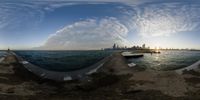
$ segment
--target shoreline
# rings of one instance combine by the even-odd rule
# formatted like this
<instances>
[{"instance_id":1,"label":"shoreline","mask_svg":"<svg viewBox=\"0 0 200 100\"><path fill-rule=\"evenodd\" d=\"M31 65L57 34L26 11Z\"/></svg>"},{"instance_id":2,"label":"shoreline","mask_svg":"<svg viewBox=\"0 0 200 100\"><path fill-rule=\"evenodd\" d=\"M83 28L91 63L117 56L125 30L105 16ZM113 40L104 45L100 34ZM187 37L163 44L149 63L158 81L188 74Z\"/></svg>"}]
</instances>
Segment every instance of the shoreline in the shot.
<instances>
[{"instance_id":1,"label":"shoreline","mask_svg":"<svg viewBox=\"0 0 200 100\"><path fill-rule=\"evenodd\" d=\"M29 99L44 100L120 100L124 99L131 100L145 100L150 98L150 100L183 100L181 99L190 100L200 100L200 74L178 74L174 71L165 71L145 70L141 70L136 67L128 67L126 60L120 53L114 53L103 66L99 68L97 72L93 74L88 76L89 78L82 80L78 80L62 82L58 82L38 79L40 77L32 77L35 75L30 73L27 69L22 66L22 64L18 64L14 56L8 55L3 62L4 64L0 65L0 99L5 100L25 100Z\"/></svg>"},{"instance_id":2,"label":"shoreline","mask_svg":"<svg viewBox=\"0 0 200 100\"><path fill-rule=\"evenodd\" d=\"M64 72L54 71L47 70L38 66L35 65L25 60L13 52L11 52L6 56L10 55L14 55L23 66L29 71L42 78L47 79L58 81L67 81L71 80L80 79L97 72L98 71L103 68L100 67L104 66L105 68L104 64L114 55L117 56L114 54L120 53L121 57L121 52L116 52L112 54L111 55L106 57L94 64L88 67L75 71ZM182 74L184 70L185 71L191 71L189 70L199 71L198 68L200 64L200 60L191 65L186 67L174 70L170 70L170 71L174 71L179 74ZM124 57L121 58L125 58L122 60L118 62L122 63L122 61L124 65L128 66L128 63L126 58ZM4 57L3 56L0 60L0 62L2 58L2 61L6 58ZM128 71L126 71L126 73L131 73ZM119 70L118 73L121 73ZM119 59L119 54L118 57ZM113 65L116 66L118 65ZM108 72L107 70L106 72Z\"/></svg>"},{"instance_id":3,"label":"shoreline","mask_svg":"<svg viewBox=\"0 0 200 100\"><path fill-rule=\"evenodd\" d=\"M0 57L0 63L6 58L4 57Z\"/></svg>"},{"instance_id":4,"label":"shoreline","mask_svg":"<svg viewBox=\"0 0 200 100\"><path fill-rule=\"evenodd\" d=\"M57 81L67 81L71 80L80 79L86 77L86 76L96 72L99 68L103 66L104 63L108 60L110 56L106 57L94 64L90 66L79 70L66 72L50 71L35 65L25 60L13 52L11 53L16 56L20 63L22 63L25 68L31 72L42 78L47 79L49 79Z\"/></svg>"},{"instance_id":5,"label":"shoreline","mask_svg":"<svg viewBox=\"0 0 200 100\"><path fill-rule=\"evenodd\" d=\"M196 71L200 71L200 60L196 62L189 66L179 69L175 70L178 74L183 74L185 70L186 71L190 71L191 70Z\"/></svg>"}]
</instances>

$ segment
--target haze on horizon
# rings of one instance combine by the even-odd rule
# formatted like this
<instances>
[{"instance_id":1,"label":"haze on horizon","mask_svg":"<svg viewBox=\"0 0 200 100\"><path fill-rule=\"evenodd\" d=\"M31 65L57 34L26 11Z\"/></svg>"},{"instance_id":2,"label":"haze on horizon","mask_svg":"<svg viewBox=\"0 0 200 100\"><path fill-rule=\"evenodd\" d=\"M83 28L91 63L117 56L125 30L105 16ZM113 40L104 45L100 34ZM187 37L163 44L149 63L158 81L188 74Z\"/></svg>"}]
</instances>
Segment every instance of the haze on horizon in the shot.
<instances>
[{"instance_id":1,"label":"haze on horizon","mask_svg":"<svg viewBox=\"0 0 200 100\"><path fill-rule=\"evenodd\" d=\"M200 1L194 0L164 0L166 1L158 0L113 0L75 0L73 1L65 0L14 0L16 1L9 0L0 1L0 49L7 49L8 47L12 49L24 49L47 50L85 50L105 48L111 47L115 43L122 46L142 45L144 43L152 48L156 47L169 48L187 48L200 49L200 8Z\"/></svg>"}]
</instances>

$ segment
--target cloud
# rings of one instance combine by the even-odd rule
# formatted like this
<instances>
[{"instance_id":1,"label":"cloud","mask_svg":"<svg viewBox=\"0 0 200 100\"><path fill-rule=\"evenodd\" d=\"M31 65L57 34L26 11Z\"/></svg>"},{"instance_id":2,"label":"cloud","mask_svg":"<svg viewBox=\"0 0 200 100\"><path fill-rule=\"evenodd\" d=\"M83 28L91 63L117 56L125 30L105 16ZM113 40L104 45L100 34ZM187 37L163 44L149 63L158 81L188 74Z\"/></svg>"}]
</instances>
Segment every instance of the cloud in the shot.
<instances>
[{"instance_id":1,"label":"cloud","mask_svg":"<svg viewBox=\"0 0 200 100\"><path fill-rule=\"evenodd\" d=\"M179 32L184 31L188 31L193 30L197 26L199 25L193 25L192 20L198 19L199 8L198 3L194 2L187 3L186 0L180 1L179 2L175 1L161 2L157 2L160 0L74 0L73 2L70 0L18 0L24 2L13 2L10 0L6 1L8 2L1 2L0 7L0 29L9 28L15 27L24 26L24 27L32 25L36 25L41 22L45 15L45 11L52 11L60 7L66 6L70 6L82 4L97 4L114 2L121 3L125 4L131 7L132 7L132 11L124 11L125 14L130 13L132 13L131 16L133 16L131 21L129 22L130 26L136 30L136 32L144 36L153 36L168 35ZM24 23L25 22L28 24L24 25ZM188 23L187 25L184 23ZM23 20L20 19L23 18ZM188 29L185 28L187 27Z\"/></svg>"},{"instance_id":2,"label":"cloud","mask_svg":"<svg viewBox=\"0 0 200 100\"><path fill-rule=\"evenodd\" d=\"M69 6L85 4L102 4L106 3L115 2L114 0L109 1L103 0L77 0L73 1L69 0L19 0L15 1L11 0L3 0L1 1L0 2L0 29L3 30L7 31L9 30L33 28L35 26L36 26L41 23L43 19L48 11L53 11L58 8L65 6ZM115 1L118 2L122 2L119 0ZM125 0L125 2L129 1L131 0ZM138 1L136 0L133 2Z\"/></svg>"},{"instance_id":3,"label":"cloud","mask_svg":"<svg viewBox=\"0 0 200 100\"><path fill-rule=\"evenodd\" d=\"M117 43L122 45L130 43L126 40L129 33L130 34L138 34L144 37L167 36L172 36L179 33L183 32L199 30L200 22L200 2L184 2L188 0L179 1L175 1L171 0L163 2L158 2L159 0L104 0L74 0L73 2L68 0L44 0L40 1L34 0L20 0L21 2L10 2L12 0L8 0L9 2L0 2L0 30L6 29L8 30L13 27L19 27L16 29L26 29L26 27L32 25L36 25L41 22L45 15L46 11L53 11L58 8L65 6L69 6L85 4L92 4L111 3L115 2L128 5L131 8L126 8L123 4L120 8L125 15L113 16L119 18L124 17L122 25L122 19L111 18L97 19L86 19L82 21L78 21L71 25L68 25L62 29L56 32L54 35L50 36L44 45L39 48L42 49L95 49L105 47L110 47L113 43Z\"/></svg>"},{"instance_id":4,"label":"cloud","mask_svg":"<svg viewBox=\"0 0 200 100\"><path fill-rule=\"evenodd\" d=\"M34 26L38 26L45 16L45 14L49 11L55 11L53 10L64 6L69 6L85 4L100 4L113 3L113 2L117 3L121 3L129 5L133 5L140 4L147 1L143 0L120 0L108 0L110 1L104 0L77 0L73 1L69 0L17 0L20 2L16 2L11 0L0 1L0 29L2 30L6 30L6 31L14 29L22 29L33 28Z\"/></svg>"},{"instance_id":5,"label":"cloud","mask_svg":"<svg viewBox=\"0 0 200 100\"><path fill-rule=\"evenodd\" d=\"M200 15L200 7L199 3L192 2L188 4L187 2L172 2L174 1L166 2L153 2L151 3L143 1L143 3L139 2L131 1L127 0L127 1L120 2L128 5L131 9L124 8L123 6L119 7L124 13L124 20L123 24L118 21L118 19L112 18L103 19L99 21L93 19L77 22L72 25L67 26L59 31L55 34L49 38L44 46L40 47L40 49L78 49L97 49L105 47L109 47L116 42L120 44L130 44L126 39L127 34L138 34L144 37L168 36L172 36L179 33L183 32L199 30L200 22L199 23ZM127 31L122 32L119 30L118 26ZM128 33L128 31L135 31L132 33ZM127 33L123 36L122 33ZM102 21L105 24L101 24ZM117 32L114 31L116 28ZM114 2L113 0L109 2ZM101 2L104 0L100 0ZM106 20L106 22L103 21Z\"/></svg>"},{"instance_id":6,"label":"cloud","mask_svg":"<svg viewBox=\"0 0 200 100\"><path fill-rule=\"evenodd\" d=\"M35 26L37 24L41 21L44 16L44 12L41 9L40 10L38 6L27 3L5 2L1 2L0 5L0 29L3 30L21 29L27 29L25 28L29 26L31 27Z\"/></svg>"},{"instance_id":7,"label":"cloud","mask_svg":"<svg viewBox=\"0 0 200 100\"><path fill-rule=\"evenodd\" d=\"M199 23L200 15L200 5L195 3L191 3L189 4L182 2L170 2L168 3L150 3L136 6L132 7L132 11L127 11L131 17L131 20L129 20L129 27L133 29L137 33L142 36L146 37L153 36L169 36L182 32L192 31L199 30L200 22Z\"/></svg>"},{"instance_id":8,"label":"cloud","mask_svg":"<svg viewBox=\"0 0 200 100\"><path fill-rule=\"evenodd\" d=\"M0 1L0 30L7 31L20 29L21 30L29 28L33 28L37 26L42 22L44 18L46 13L55 9L65 6L69 6L81 4L83 3L79 2L56 1L46 1L22 0L18 0L18 2L14 1L7 0L5 1Z\"/></svg>"},{"instance_id":9,"label":"cloud","mask_svg":"<svg viewBox=\"0 0 200 100\"><path fill-rule=\"evenodd\" d=\"M79 50L79 49L83 50L94 49L98 49L107 47L111 47L114 43L116 43L120 45L124 45L128 43L129 42L125 39L128 33L128 29L115 18L111 17L107 18L101 19L100 20L94 19L89 19L82 21L75 22L74 24L65 26L65 27L59 30L54 34L51 35L43 46L42 46L37 49L42 49L61 50Z\"/></svg>"},{"instance_id":10,"label":"cloud","mask_svg":"<svg viewBox=\"0 0 200 100\"><path fill-rule=\"evenodd\" d=\"M146 2L159 1L157 0L73 0L73 2L79 2L80 4L80 2L84 3L88 3L93 4L91 3L98 4L103 2L104 3L109 3L112 2L110 3L114 2L117 3L115 2L120 3L122 3L134 5L139 4ZM46 2L72 2L72 0L27 0L30 1L35 1L33 2L38 1L41 2L39 1Z\"/></svg>"}]
</instances>

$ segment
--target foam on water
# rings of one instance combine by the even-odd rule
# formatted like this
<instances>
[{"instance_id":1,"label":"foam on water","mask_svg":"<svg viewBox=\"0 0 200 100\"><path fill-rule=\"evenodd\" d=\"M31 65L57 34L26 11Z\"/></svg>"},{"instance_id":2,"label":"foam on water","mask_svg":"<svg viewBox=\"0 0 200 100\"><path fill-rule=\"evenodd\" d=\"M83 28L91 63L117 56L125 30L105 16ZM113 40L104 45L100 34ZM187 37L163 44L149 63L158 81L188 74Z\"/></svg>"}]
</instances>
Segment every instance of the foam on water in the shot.
<instances>
[{"instance_id":1,"label":"foam on water","mask_svg":"<svg viewBox=\"0 0 200 100\"><path fill-rule=\"evenodd\" d=\"M4 57L6 53L5 51L0 51L0 64L5 58Z\"/></svg>"}]
</instances>

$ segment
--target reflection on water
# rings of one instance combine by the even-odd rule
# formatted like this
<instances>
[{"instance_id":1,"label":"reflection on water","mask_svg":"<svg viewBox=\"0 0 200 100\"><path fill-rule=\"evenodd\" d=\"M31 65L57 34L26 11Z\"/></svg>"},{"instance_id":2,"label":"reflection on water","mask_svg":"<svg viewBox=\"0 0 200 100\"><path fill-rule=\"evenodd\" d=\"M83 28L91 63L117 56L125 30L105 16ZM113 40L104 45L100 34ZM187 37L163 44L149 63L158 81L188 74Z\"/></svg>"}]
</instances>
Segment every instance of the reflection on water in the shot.
<instances>
[{"instance_id":1,"label":"reflection on water","mask_svg":"<svg viewBox=\"0 0 200 100\"><path fill-rule=\"evenodd\" d=\"M155 58L157 61L159 58L158 53Z\"/></svg>"},{"instance_id":2,"label":"reflection on water","mask_svg":"<svg viewBox=\"0 0 200 100\"><path fill-rule=\"evenodd\" d=\"M48 70L59 71L72 71L87 67L88 67L93 64L97 63L98 61L111 54L111 52L101 51L15 51L16 55L17 54L26 60L32 63L33 64L38 65L38 66Z\"/></svg>"},{"instance_id":3,"label":"reflection on water","mask_svg":"<svg viewBox=\"0 0 200 100\"><path fill-rule=\"evenodd\" d=\"M194 63L199 60L200 60L200 51L161 51L161 53L159 54L144 54L144 57L135 59L133 58L134 59L129 59L129 62L133 62L137 64L139 67L143 67L157 70L172 70L184 67L186 67Z\"/></svg>"}]
</instances>

